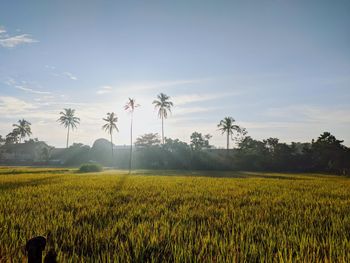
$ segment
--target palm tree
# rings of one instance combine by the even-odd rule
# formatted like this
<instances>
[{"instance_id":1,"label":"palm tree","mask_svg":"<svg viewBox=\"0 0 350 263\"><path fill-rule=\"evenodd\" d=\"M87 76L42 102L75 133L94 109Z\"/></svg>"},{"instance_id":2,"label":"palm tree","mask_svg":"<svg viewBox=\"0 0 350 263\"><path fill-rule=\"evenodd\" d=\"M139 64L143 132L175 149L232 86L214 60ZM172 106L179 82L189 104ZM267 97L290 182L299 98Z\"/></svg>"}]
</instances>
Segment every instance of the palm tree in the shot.
<instances>
[{"instance_id":1,"label":"palm tree","mask_svg":"<svg viewBox=\"0 0 350 263\"><path fill-rule=\"evenodd\" d=\"M23 119L22 120L18 120L18 124L13 124L13 127L15 127L15 131L16 129L19 135L19 141L21 144L21 139L23 139L27 136L30 136L32 134L30 124L31 126L31 123Z\"/></svg>"},{"instance_id":2,"label":"palm tree","mask_svg":"<svg viewBox=\"0 0 350 263\"><path fill-rule=\"evenodd\" d=\"M116 124L118 120L118 118L115 114L114 112L110 112L112 113L107 113L107 117L102 119L107 122L102 127L102 129L103 129L110 134L111 140L112 156L112 160L114 155L113 150L113 142L112 137L113 139L112 133L113 135L113 130L115 130L118 132L119 132L118 128Z\"/></svg>"},{"instance_id":3,"label":"palm tree","mask_svg":"<svg viewBox=\"0 0 350 263\"><path fill-rule=\"evenodd\" d=\"M129 98L129 100L123 108L131 114L131 121L130 138L130 150L129 167L129 173L131 173L132 161L132 153L133 139L132 141L133 133L133 115L135 108L139 107L140 105L136 103L135 99L131 98Z\"/></svg>"},{"instance_id":4,"label":"palm tree","mask_svg":"<svg viewBox=\"0 0 350 263\"><path fill-rule=\"evenodd\" d=\"M160 119L161 117L162 123L162 142L164 145L164 117L166 120L169 111L171 114L171 107L173 107L173 104L170 100L169 102L170 97L163 93L161 93L157 96L158 100L154 100L152 104L156 105L155 106L155 109L158 109L158 115Z\"/></svg>"},{"instance_id":5,"label":"palm tree","mask_svg":"<svg viewBox=\"0 0 350 263\"><path fill-rule=\"evenodd\" d=\"M68 127L66 149L67 147L68 149L70 127L73 131L75 127L76 129L77 127L77 126L80 122L80 118L74 116L75 112L75 110L70 108L66 109L65 107L64 112L60 112L60 117L57 121L67 129Z\"/></svg>"},{"instance_id":6,"label":"palm tree","mask_svg":"<svg viewBox=\"0 0 350 263\"><path fill-rule=\"evenodd\" d=\"M232 136L234 131L240 133L242 130L239 126L234 124L235 120L231 117L226 117L222 120L221 120L219 124L217 125L222 133L222 134L226 133L227 137L227 153L229 149L229 147L230 135L232 140L233 139Z\"/></svg>"}]
</instances>

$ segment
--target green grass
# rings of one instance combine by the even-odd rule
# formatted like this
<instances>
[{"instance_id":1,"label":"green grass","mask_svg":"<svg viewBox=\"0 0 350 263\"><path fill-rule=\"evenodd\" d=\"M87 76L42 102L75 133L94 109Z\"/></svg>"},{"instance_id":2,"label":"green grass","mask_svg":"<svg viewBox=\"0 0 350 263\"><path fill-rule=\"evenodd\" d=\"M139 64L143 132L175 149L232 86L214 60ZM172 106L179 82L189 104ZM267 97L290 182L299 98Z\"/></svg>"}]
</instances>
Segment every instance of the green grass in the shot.
<instances>
[{"instance_id":1,"label":"green grass","mask_svg":"<svg viewBox=\"0 0 350 263\"><path fill-rule=\"evenodd\" d=\"M0 169L0 262L14 261L18 262L24 259L23 247L27 239L33 236L51 234L48 247L54 247L58 253L59 262L159 262L163 261L178 262L255 262L259 261L274 262L350 262L350 178L311 174L279 174L257 173L153 171L139 171L129 175L124 171L107 171L100 173L81 174L69 169L38 169L9 167Z\"/></svg>"}]
</instances>

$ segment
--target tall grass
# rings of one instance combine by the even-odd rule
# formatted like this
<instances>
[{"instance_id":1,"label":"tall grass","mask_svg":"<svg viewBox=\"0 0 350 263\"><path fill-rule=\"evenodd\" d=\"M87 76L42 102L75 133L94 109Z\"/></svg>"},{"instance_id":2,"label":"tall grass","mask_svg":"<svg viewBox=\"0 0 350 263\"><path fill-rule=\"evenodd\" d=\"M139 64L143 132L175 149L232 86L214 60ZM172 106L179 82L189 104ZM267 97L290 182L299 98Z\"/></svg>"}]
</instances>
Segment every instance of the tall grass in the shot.
<instances>
[{"instance_id":1,"label":"tall grass","mask_svg":"<svg viewBox=\"0 0 350 263\"><path fill-rule=\"evenodd\" d=\"M350 180L346 178L312 175L237 173L216 173L214 178L208 173L185 174L177 172L159 175L155 172L136 173L131 175L119 171L110 171L97 174L57 173L47 173L4 174L0 175L0 261L20 261L24 259L23 245L29 237L51 233L48 247L54 247L58 253L59 262L161 262L165 261L176 262L293 262L297 261L312 262L350 262Z\"/></svg>"}]
</instances>

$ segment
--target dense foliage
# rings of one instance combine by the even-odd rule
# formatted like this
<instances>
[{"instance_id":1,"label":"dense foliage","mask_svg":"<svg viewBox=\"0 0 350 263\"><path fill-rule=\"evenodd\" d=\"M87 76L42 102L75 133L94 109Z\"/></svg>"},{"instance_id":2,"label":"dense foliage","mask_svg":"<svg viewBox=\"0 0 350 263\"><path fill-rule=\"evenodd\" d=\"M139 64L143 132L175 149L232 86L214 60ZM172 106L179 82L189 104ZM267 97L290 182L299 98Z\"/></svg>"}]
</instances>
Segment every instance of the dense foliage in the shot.
<instances>
[{"instance_id":1,"label":"dense foliage","mask_svg":"<svg viewBox=\"0 0 350 263\"><path fill-rule=\"evenodd\" d=\"M340 174L350 174L350 149L341 144L343 141L338 140L328 132L324 132L317 140L310 143L293 143L291 144L281 143L275 138L270 138L266 140L260 141L255 140L250 137L246 137L240 144L236 154L232 160L239 169L280 171L325 172Z\"/></svg>"},{"instance_id":2,"label":"dense foliage","mask_svg":"<svg viewBox=\"0 0 350 263\"><path fill-rule=\"evenodd\" d=\"M87 164L82 164L79 169L79 172L85 173L90 172L99 172L103 170L102 166L100 164L94 163L85 163Z\"/></svg>"},{"instance_id":3,"label":"dense foliage","mask_svg":"<svg viewBox=\"0 0 350 263\"><path fill-rule=\"evenodd\" d=\"M350 262L350 179L345 177L318 175L224 172L177 172L151 171L146 174L136 173L129 175L125 172L112 171L96 174L78 174L73 172L51 171L39 169L0 169L0 262L24 262L23 246L28 238L39 235L50 235L45 253L53 247L58 254L58 262L326 262Z\"/></svg>"},{"instance_id":4,"label":"dense foliage","mask_svg":"<svg viewBox=\"0 0 350 263\"><path fill-rule=\"evenodd\" d=\"M137 138L133 152L133 160L132 169L181 169L204 170L232 170L306 172L322 172L338 174L350 174L350 149L343 145L343 141L336 139L332 134L325 132L310 143L294 143L288 144L279 142L278 138L269 138L265 140L256 140L248 136L241 138L235 149L218 149L209 144L210 134L204 135L194 131L191 136L190 145L177 139L166 138L164 145L157 134L149 133ZM114 147L114 154L111 156L111 143L103 139L98 139L92 147L86 145L75 143L66 149L54 149L47 146L46 151L42 146L43 142L30 140L23 144L6 144L0 147L0 155L8 155L12 152L13 159L6 162L4 158L0 158L0 163L7 164L18 164L25 149L29 156L37 156L37 161L27 161L22 164L33 164L75 166L88 162L97 162L103 165L125 169L129 168L130 146ZM41 150L36 154L28 151L30 147Z\"/></svg>"}]
</instances>

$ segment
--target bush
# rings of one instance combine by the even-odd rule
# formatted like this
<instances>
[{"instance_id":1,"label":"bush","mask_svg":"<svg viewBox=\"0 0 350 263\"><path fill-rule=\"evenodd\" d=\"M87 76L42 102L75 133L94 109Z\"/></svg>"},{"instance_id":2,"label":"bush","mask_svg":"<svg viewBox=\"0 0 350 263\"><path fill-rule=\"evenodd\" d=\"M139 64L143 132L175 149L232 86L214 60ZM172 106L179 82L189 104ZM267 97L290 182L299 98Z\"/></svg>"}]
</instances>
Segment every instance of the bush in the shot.
<instances>
[{"instance_id":1,"label":"bush","mask_svg":"<svg viewBox=\"0 0 350 263\"><path fill-rule=\"evenodd\" d=\"M99 172L103 170L102 166L100 164L94 163L88 163L86 164L82 164L79 169L79 172Z\"/></svg>"}]
</instances>

